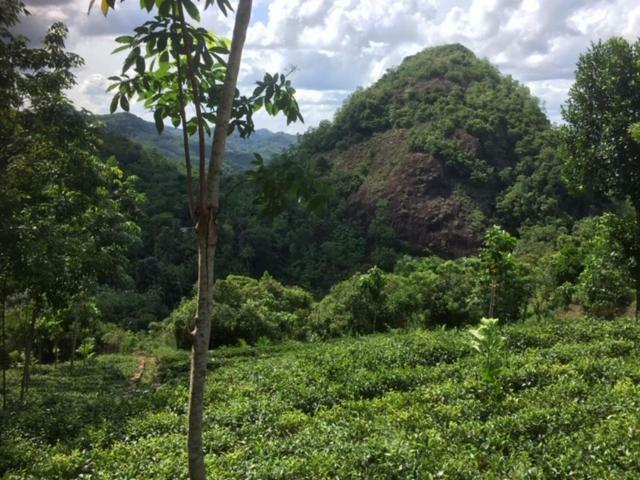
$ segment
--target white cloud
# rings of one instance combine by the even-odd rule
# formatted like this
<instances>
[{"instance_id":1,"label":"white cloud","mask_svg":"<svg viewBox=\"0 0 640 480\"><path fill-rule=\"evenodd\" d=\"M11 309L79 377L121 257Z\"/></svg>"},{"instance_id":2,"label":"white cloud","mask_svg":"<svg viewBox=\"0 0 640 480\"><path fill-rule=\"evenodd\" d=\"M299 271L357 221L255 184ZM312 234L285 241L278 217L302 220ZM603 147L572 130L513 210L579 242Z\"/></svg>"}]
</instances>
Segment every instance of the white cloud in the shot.
<instances>
[{"instance_id":1,"label":"white cloud","mask_svg":"<svg viewBox=\"0 0 640 480\"><path fill-rule=\"evenodd\" d=\"M86 77L80 84L78 89L80 93L91 95L96 95L105 94L106 89L108 85L107 78L100 74L93 74Z\"/></svg>"},{"instance_id":2,"label":"white cloud","mask_svg":"<svg viewBox=\"0 0 640 480\"><path fill-rule=\"evenodd\" d=\"M559 79L551 79L527 82L527 84L532 94L541 99L542 105L550 120L555 123L561 123L561 118L560 107L564 101L567 93L574 80L558 78Z\"/></svg>"},{"instance_id":3,"label":"white cloud","mask_svg":"<svg viewBox=\"0 0 640 480\"><path fill-rule=\"evenodd\" d=\"M640 6L633 0L399 0L392 2L372 0L258 0L254 8L254 22L249 31L241 74L241 87L249 89L265 72L288 71L290 64L298 67L292 79L299 90L299 101L307 123L287 128L284 121L258 115L260 126L278 130L301 131L331 116L346 96L359 85L366 86L378 79L388 68L398 64L406 56L438 44L459 42L496 64L502 71L527 84L542 100L552 120L559 121L560 106L565 99L579 54L587 49L591 42L618 34L634 40L640 34ZM114 36L129 31L148 16L140 10L138 0L127 0L105 19L96 11L86 16L87 0L54 1L31 0L33 16L22 26L28 32L44 32L44 25L56 20L64 20L70 27L69 47L86 58L86 67L78 72L79 86L71 95L82 106L104 112L108 106L108 98L98 92L98 75L105 77L117 72L122 59L110 56ZM224 18L212 9L203 14L203 25L221 35L230 36L233 18Z\"/></svg>"}]
</instances>

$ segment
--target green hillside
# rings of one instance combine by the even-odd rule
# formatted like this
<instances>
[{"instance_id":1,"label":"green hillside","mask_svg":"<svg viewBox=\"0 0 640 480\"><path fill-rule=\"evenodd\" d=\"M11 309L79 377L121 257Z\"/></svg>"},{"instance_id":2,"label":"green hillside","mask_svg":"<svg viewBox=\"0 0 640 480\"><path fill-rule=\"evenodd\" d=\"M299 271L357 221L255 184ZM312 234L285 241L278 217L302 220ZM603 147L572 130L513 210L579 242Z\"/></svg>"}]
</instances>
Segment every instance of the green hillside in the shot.
<instances>
[{"instance_id":1,"label":"green hillside","mask_svg":"<svg viewBox=\"0 0 640 480\"><path fill-rule=\"evenodd\" d=\"M138 143L147 148L155 150L164 158L180 162L184 161L184 151L182 145L182 131L167 125L160 136L153 122L148 122L132 114L121 112L113 114L97 116L98 120L102 122L107 133L118 134ZM297 142L296 136L282 132L275 133L265 129L257 129L249 138L243 139L237 134L232 134L227 140L225 161L228 172L240 172L249 169L254 158L254 153L258 153L267 159L279 154ZM196 142L193 138L191 152L197 152ZM192 161L197 161L194 157Z\"/></svg>"},{"instance_id":2,"label":"green hillside","mask_svg":"<svg viewBox=\"0 0 640 480\"><path fill-rule=\"evenodd\" d=\"M298 149L300 157L331 165L333 182L340 178L350 178L351 189L347 194L346 212L350 222L374 223L381 207L387 211L388 224L413 253L455 257L475 252L486 227L496 222L514 231L524 225L558 219L565 222L588 211L584 199L570 198L560 175L561 157L558 151L558 136L536 99L527 88L463 46L454 44L429 48L404 60L370 87L356 90L337 112L332 122L324 122L304 136Z\"/></svg>"},{"instance_id":3,"label":"green hillside","mask_svg":"<svg viewBox=\"0 0 640 480\"><path fill-rule=\"evenodd\" d=\"M305 37L273 36L271 26L283 19L281 8L262 4L251 17L252 0L140 0L141 16L123 11L116 0L89 1L88 10L24 0L0 0L0 321L0 480L640 480L640 43L617 37L595 42L602 29L589 20L577 34L592 45L580 55L562 112L564 125L551 124L541 104L524 85L459 43L432 47L408 57L368 87L356 89L332 117L299 136L258 130L247 140L238 138L267 114L293 123L322 114L352 72L416 42L415 5L393 6L389 25L377 25L374 38L366 25L380 13L344 15L337 26L341 51L331 37L312 56L306 46L339 9L291 9ZM156 132L167 120L197 132L214 127L217 147L228 136L227 152L210 149L211 160L193 169L184 163L181 131L171 128ZM111 60L98 70L64 45L102 44L115 32L123 70L115 76ZM99 117L73 103L104 100L103 79L108 78L111 110L152 112L154 124L127 113ZM539 62L531 22L522 23L522 67ZM292 47L302 68L267 73L242 95L256 67L288 64ZM433 8L436 28L467 29L466 16ZM207 8L219 10L233 28L230 42L203 27L212 25ZM566 57L553 51L538 64L567 75ZM31 39L16 32L39 32L55 19L44 38ZM501 10L477 8L486 22ZM309 61L324 73L314 79ZM130 20L145 22L128 33ZM331 64L354 67L330 72Z\"/></svg>"},{"instance_id":4,"label":"green hillside","mask_svg":"<svg viewBox=\"0 0 640 480\"><path fill-rule=\"evenodd\" d=\"M297 344L226 349L212 352L206 393L205 440L209 479L325 479L348 478L377 479L569 479L632 479L640 477L639 356L640 326L625 319L610 322L561 319L542 322L528 322L501 329L506 340L497 392L481 380L480 357L469 347L469 334L463 330L399 332L309 345ZM186 354L160 357L158 370L150 359L140 381L128 382L137 365L133 357L105 356L81 369L72 380L64 370L42 367L34 382L34 399L28 408L14 412L15 420L3 434L0 467L5 479L39 478L186 479L184 443L188 364Z\"/></svg>"},{"instance_id":5,"label":"green hillside","mask_svg":"<svg viewBox=\"0 0 640 480\"><path fill-rule=\"evenodd\" d=\"M335 283L376 264L389 272L402 254L456 258L476 253L487 227L497 223L518 237L526 229L552 224L554 232L571 231L577 219L601 213L603 202L587 195L571 196L563 180L559 130L549 122L540 105L527 88L459 44L430 48L406 59L371 86L354 92L332 119L305 133L296 147L272 164L273 179L300 178L300 172L330 187L333 193L324 210L311 215L299 204L291 203L275 218L265 217L256 202L265 198L260 190L244 184L227 197L220 262L223 271L257 277L267 271L279 280L324 293ZM287 191L276 180L267 191Z\"/></svg>"}]
</instances>

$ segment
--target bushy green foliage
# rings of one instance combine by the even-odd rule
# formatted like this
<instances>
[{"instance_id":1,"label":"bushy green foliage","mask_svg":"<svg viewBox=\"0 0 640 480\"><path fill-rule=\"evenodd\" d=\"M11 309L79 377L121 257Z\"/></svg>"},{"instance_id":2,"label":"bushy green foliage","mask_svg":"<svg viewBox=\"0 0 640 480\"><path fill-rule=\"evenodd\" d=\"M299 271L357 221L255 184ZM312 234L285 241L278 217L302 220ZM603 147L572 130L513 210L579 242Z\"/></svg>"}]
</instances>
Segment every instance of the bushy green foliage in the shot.
<instances>
[{"instance_id":1,"label":"bushy green foliage","mask_svg":"<svg viewBox=\"0 0 640 480\"><path fill-rule=\"evenodd\" d=\"M313 299L309 293L297 287L286 287L266 273L258 280L237 276L231 276L217 282L214 289L214 317L212 331L212 340L215 345L233 344L240 338L254 344L261 336L276 340L296 335L301 329Z\"/></svg>"},{"instance_id":2,"label":"bushy green foliage","mask_svg":"<svg viewBox=\"0 0 640 480\"><path fill-rule=\"evenodd\" d=\"M336 285L314 306L310 316L309 326L317 336L327 337L383 331L389 328L403 328L409 326L458 326L476 322L482 315L488 314L493 295L493 311L509 321L521 318L528 296L522 264L510 253L517 241L507 233L496 227L488 232L486 243L479 257L470 257L458 260L445 260L435 257L418 258L404 257L398 261L394 274L386 274L375 268L364 274L358 274Z\"/></svg>"},{"instance_id":3,"label":"bushy green foliage","mask_svg":"<svg viewBox=\"0 0 640 480\"><path fill-rule=\"evenodd\" d=\"M101 323L100 326L99 348L102 353L128 353L132 351L136 344L136 337L132 332L124 329L114 324L106 323Z\"/></svg>"},{"instance_id":4,"label":"bushy green foliage","mask_svg":"<svg viewBox=\"0 0 640 480\"><path fill-rule=\"evenodd\" d=\"M631 291L631 277L629 267L629 259L625 254L619 238L615 235L617 219L614 215L607 214L598 219L594 236L588 240L586 248L588 253L584 262L584 268L578 279L577 298L584 306L588 314L597 317L612 318L630 304L632 298Z\"/></svg>"},{"instance_id":5,"label":"bushy green foliage","mask_svg":"<svg viewBox=\"0 0 640 480\"><path fill-rule=\"evenodd\" d=\"M211 346L230 345L236 344L241 340L254 345L262 336L271 340L280 340L286 338L305 338L306 332L305 322L313 301L311 294L298 287L287 287L273 279L269 274L265 273L260 279L231 275L223 280L218 280L214 287L214 312L212 324ZM184 348L189 346L188 332L192 329L196 306L195 298L183 301L167 320L173 327L178 345Z\"/></svg>"},{"instance_id":6,"label":"bushy green foliage","mask_svg":"<svg viewBox=\"0 0 640 480\"><path fill-rule=\"evenodd\" d=\"M463 331L415 331L337 340L321 344L255 348L249 355L243 347L213 353L206 393L205 446L211 476L224 479L443 478L637 478L640 470L635 453L640 447L637 413L640 327L629 321L552 320L505 325L500 332L506 339L502 353L503 366L497 381L504 394L496 401L487 401L481 366ZM130 393L125 383L135 367L134 361L102 356L100 368L89 367L76 380L43 368L34 384L44 388L34 393L38 407L3 418L0 469L5 478L105 478L186 479L184 444L186 381L183 370L166 371L163 383L152 391L141 385ZM186 354L165 358L170 365L187 363ZM97 396L98 389L110 394Z\"/></svg>"},{"instance_id":7,"label":"bushy green foliage","mask_svg":"<svg viewBox=\"0 0 640 480\"><path fill-rule=\"evenodd\" d=\"M497 385L502 367L502 362L503 346L506 339L500 333L498 325L499 320L495 318L482 318L478 327L469 331L471 338L470 342L473 349L477 352L481 359L481 378L487 383L492 386Z\"/></svg>"},{"instance_id":8,"label":"bushy green foliage","mask_svg":"<svg viewBox=\"0 0 640 480\"><path fill-rule=\"evenodd\" d=\"M359 274L334 286L328 295L318 304L314 307L309 326L314 335L325 337L359 333L372 333L392 326L396 326L386 307L389 291L394 288L389 283L389 278L379 267L374 267L363 274Z\"/></svg>"},{"instance_id":9,"label":"bushy green foliage","mask_svg":"<svg viewBox=\"0 0 640 480\"><path fill-rule=\"evenodd\" d=\"M496 316L507 321L512 321L522 317L523 309L528 299L525 283L525 273L522 266L512 254L518 240L499 227L495 226L487 230L479 256L478 281L475 292L477 299L481 306L481 310L491 317Z\"/></svg>"},{"instance_id":10,"label":"bushy green foliage","mask_svg":"<svg viewBox=\"0 0 640 480\"><path fill-rule=\"evenodd\" d=\"M473 295L477 279L478 260L472 257L456 260L443 260L436 257L429 257L422 259L416 259L405 257L399 261L396 267L396 273L406 276L409 283L417 293L416 297L419 301L417 310L422 312L423 324L427 326L443 325L452 326L458 326L477 321L482 313Z\"/></svg>"},{"instance_id":11,"label":"bushy green foliage","mask_svg":"<svg viewBox=\"0 0 640 480\"><path fill-rule=\"evenodd\" d=\"M338 283L313 307L308 326L315 336L326 337L366 333L410 326L459 326L476 322L483 315L500 315L507 323L524 318L530 313L541 319L551 316L557 309L567 308L575 301L595 316L610 317L628 306L631 281L627 268L631 263L623 247L620 234L622 222L611 215L596 220L588 219L577 224L572 232L553 226L527 229L521 242L499 227L490 228L485 235L485 242L478 256L446 261L436 257L416 258L404 257L397 262L394 274L378 272L376 297L362 287L372 280L370 274L357 274L349 279Z\"/></svg>"},{"instance_id":12,"label":"bushy green foliage","mask_svg":"<svg viewBox=\"0 0 640 480\"><path fill-rule=\"evenodd\" d=\"M94 350L95 346L95 340L92 338L87 338L83 340L82 344L78 347L76 351L80 356L85 364L87 360L91 359L96 355Z\"/></svg>"},{"instance_id":13,"label":"bushy green foliage","mask_svg":"<svg viewBox=\"0 0 640 480\"><path fill-rule=\"evenodd\" d=\"M631 270L635 264L630 251L633 245L633 231L628 228L629 223L623 211L618 215L610 214L588 218L576 223L570 232L564 227L547 226L525 229L516 249L516 256L529 272L527 282L531 297L530 304L535 315L540 319L551 316L556 309L569 307L572 303L580 305L592 316L610 318L622 312L631 303L630 289L633 285Z\"/></svg>"}]
</instances>

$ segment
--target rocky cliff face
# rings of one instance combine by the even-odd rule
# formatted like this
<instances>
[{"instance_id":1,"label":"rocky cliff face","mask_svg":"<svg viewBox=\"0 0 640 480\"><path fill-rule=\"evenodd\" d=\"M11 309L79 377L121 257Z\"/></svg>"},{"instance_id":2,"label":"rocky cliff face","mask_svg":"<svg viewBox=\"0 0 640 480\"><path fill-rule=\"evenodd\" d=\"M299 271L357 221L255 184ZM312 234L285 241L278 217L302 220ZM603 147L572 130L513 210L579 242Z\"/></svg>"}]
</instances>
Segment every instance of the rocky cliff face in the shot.
<instances>
[{"instance_id":1,"label":"rocky cliff face","mask_svg":"<svg viewBox=\"0 0 640 480\"><path fill-rule=\"evenodd\" d=\"M349 214L352 218L364 221L370 220L380 208L388 210L391 225L401 239L405 241L413 253L420 254L436 254L448 257L457 257L467 254L478 247L486 221L484 213L472 198L462 190L452 178L448 177L445 161L430 153L412 152L407 149L408 130L398 129L374 135L370 140L354 146L337 156L335 166L337 170L349 171L366 169L366 179L349 199Z\"/></svg>"}]
</instances>

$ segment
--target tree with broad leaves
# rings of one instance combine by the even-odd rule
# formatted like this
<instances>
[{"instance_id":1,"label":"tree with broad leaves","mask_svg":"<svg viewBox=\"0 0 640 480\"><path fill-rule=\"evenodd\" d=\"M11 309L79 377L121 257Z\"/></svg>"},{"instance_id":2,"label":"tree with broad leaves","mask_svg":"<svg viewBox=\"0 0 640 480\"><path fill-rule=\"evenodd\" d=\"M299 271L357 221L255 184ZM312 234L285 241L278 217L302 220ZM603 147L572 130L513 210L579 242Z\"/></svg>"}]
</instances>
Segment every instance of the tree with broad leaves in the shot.
<instances>
[{"instance_id":1,"label":"tree with broad leaves","mask_svg":"<svg viewBox=\"0 0 640 480\"><path fill-rule=\"evenodd\" d=\"M231 42L218 38L211 32L188 23L187 17L199 22L199 9L192 0L141 0L141 7L150 12L155 9L155 17L134 29L133 34L115 38L122 45L114 51L128 51L121 74L110 78L113 83L109 90L116 91L110 106L112 113L119 107L128 112L131 99L136 98L148 109L153 111L158 133L162 132L165 119L182 128L189 209L197 237L198 253L197 309L194 328L191 334L192 347L187 448L188 446L189 474L192 479L204 479L206 474L202 436L203 399L210 338L213 300L214 258L219 236L217 219L220 208L220 188L226 139L235 129L245 138L254 131L252 114L262 107L271 115L283 112L289 123L302 119L288 75L267 73L250 96L242 96L236 88L242 52L250 19L252 0L239 0ZM198 187L196 192L189 143L190 135L197 135L198 150L195 154L198 171ZM232 10L229 0L204 0L204 9L215 6L225 15ZM115 0L101 0L100 7L105 16L115 5ZM206 141L213 125L212 143L208 163L206 157ZM96 1L91 0L89 10Z\"/></svg>"},{"instance_id":2,"label":"tree with broad leaves","mask_svg":"<svg viewBox=\"0 0 640 480\"><path fill-rule=\"evenodd\" d=\"M77 291L107 280L114 280L125 264L128 245L137 238L138 229L126 212L132 185L113 160L104 163L96 155L97 136L88 113L75 110L63 92L75 84L71 70L83 64L81 58L65 50L66 27L60 23L52 24L40 48L32 48L26 38L8 32L27 11L20 0L0 0L0 138L0 218L0 304L10 294L23 294L27 299L30 313L23 347L25 359L20 400L25 400L28 390L36 321L43 312L64 309Z\"/></svg>"},{"instance_id":3,"label":"tree with broad leaves","mask_svg":"<svg viewBox=\"0 0 640 480\"><path fill-rule=\"evenodd\" d=\"M591 189L612 199L629 200L636 211L636 222L630 228L634 231L632 245L628 246L632 260L631 270L635 279L636 295L636 319L638 319L638 301L640 297L640 142L638 142L640 117L640 40L632 44L619 36L593 44L589 50L581 55L577 65L576 80L569 93L569 97L562 111L563 116L567 123L563 130L566 155L565 175L570 186L579 191Z\"/></svg>"},{"instance_id":4,"label":"tree with broad leaves","mask_svg":"<svg viewBox=\"0 0 640 480\"><path fill-rule=\"evenodd\" d=\"M371 315L372 321L371 328L371 332L375 333L378 327L377 322L378 315L384 308L386 297L384 289L387 282L384 272L378 267L374 266L365 273L360 276L358 280L358 288L360 297L371 310ZM366 307L361 306L360 310L366 310Z\"/></svg>"},{"instance_id":5,"label":"tree with broad leaves","mask_svg":"<svg viewBox=\"0 0 640 480\"><path fill-rule=\"evenodd\" d=\"M516 260L513 254L516 243L516 239L500 227L495 225L485 231L484 241L479 253L479 269L477 273L476 299L487 313L489 318L497 317L507 321L512 321L517 319L526 305L527 297L524 274L522 267Z\"/></svg>"}]
</instances>

